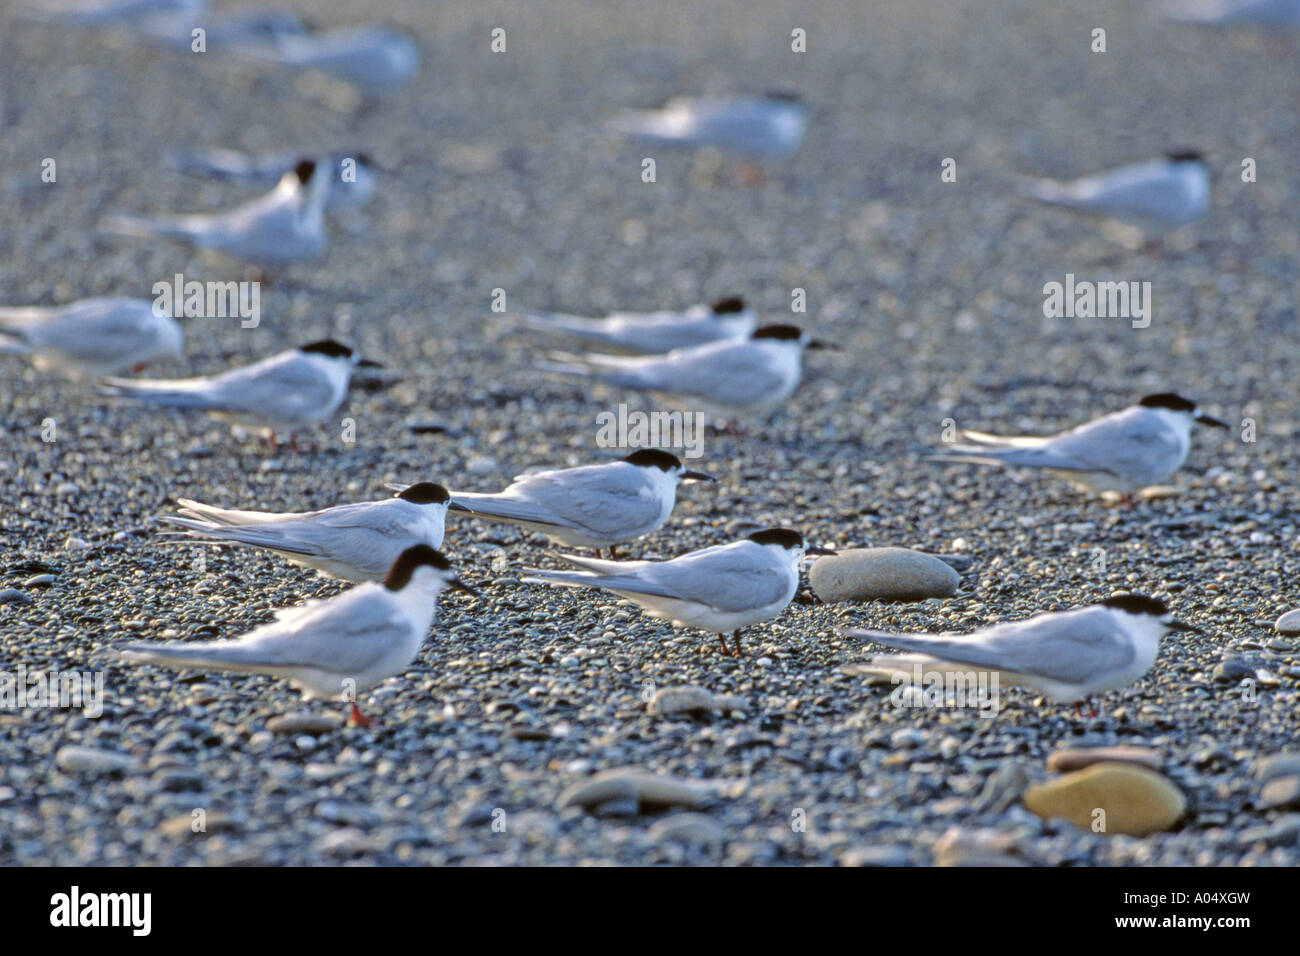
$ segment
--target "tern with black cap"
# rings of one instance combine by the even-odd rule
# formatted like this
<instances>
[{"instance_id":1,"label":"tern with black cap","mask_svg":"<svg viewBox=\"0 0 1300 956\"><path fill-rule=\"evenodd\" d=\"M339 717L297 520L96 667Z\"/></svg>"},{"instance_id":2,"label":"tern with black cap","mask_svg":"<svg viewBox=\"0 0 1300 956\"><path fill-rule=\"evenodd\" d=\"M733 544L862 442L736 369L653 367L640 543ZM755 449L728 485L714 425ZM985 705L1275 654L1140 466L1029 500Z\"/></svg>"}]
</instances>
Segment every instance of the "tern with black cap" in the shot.
<instances>
[{"instance_id":1,"label":"tern with black cap","mask_svg":"<svg viewBox=\"0 0 1300 956\"><path fill-rule=\"evenodd\" d=\"M556 557L578 567L578 571L528 569L521 581L568 587L594 587L608 590L641 606L650 616L667 619L678 627L694 627L717 634L723 653L740 655L739 629L774 618L790 603L796 593L803 556L835 553L824 548L807 546L800 532L787 529L770 529L753 533L743 540L694 551L666 561L608 561L561 554ZM724 634L733 634L734 651L728 649Z\"/></svg>"},{"instance_id":2,"label":"tern with black cap","mask_svg":"<svg viewBox=\"0 0 1300 956\"><path fill-rule=\"evenodd\" d=\"M439 592L448 586L476 593L455 576L447 559L437 550L422 544L405 549L390 567L383 583L366 582L331 598L275 612L275 620L237 639L200 644L177 641L132 643L119 649L125 660L180 668L264 674L287 680L302 693L303 699L336 698L351 704L351 722L365 726L371 722L357 708L357 695L386 679L406 671L414 661L435 617Z\"/></svg>"},{"instance_id":3,"label":"tern with black cap","mask_svg":"<svg viewBox=\"0 0 1300 956\"><path fill-rule=\"evenodd\" d=\"M181 509L177 516L165 516L159 520L187 529L174 535L216 545L233 544L268 550L297 565L312 568L328 576L355 582L383 579L398 556L409 547L421 543L437 549L443 544L445 517L450 497L443 485L421 481L391 498L337 506L312 512L277 513L219 508L186 498L177 499Z\"/></svg>"},{"instance_id":4,"label":"tern with black cap","mask_svg":"<svg viewBox=\"0 0 1300 956\"><path fill-rule=\"evenodd\" d=\"M1040 614L1026 620L1001 624L966 635L901 634L874 630L851 630L847 636L909 652L903 655L878 655L869 662L882 675L911 675L918 663L923 671L936 673L980 671L997 672L1000 681L1028 687L1057 702L1078 703L1095 695L1129 685L1148 672L1155 663L1161 639L1172 631L1200 631L1175 619L1160 599L1131 594L1112 597L1090 606L1065 612Z\"/></svg>"},{"instance_id":5,"label":"tern with black cap","mask_svg":"<svg viewBox=\"0 0 1300 956\"><path fill-rule=\"evenodd\" d=\"M615 545L649 534L662 526L673 511L677 486L684 481L714 481L708 474L687 469L677 457L659 449L641 449L617 461L573 468L541 471L518 476L503 492L492 494L451 492L450 509L489 521L509 523L544 535L552 541L570 547L609 548L612 556Z\"/></svg>"},{"instance_id":6,"label":"tern with black cap","mask_svg":"<svg viewBox=\"0 0 1300 956\"><path fill-rule=\"evenodd\" d=\"M1102 173L1064 182L1043 179L1029 182L1024 187L1025 195L1043 202L1076 210L1108 216L1139 226L1150 233L1185 225L1205 216L1210 204L1210 172L1203 156L1195 150L1177 149L1158 159L1125 166Z\"/></svg>"},{"instance_id":7,"label":"tern with black cap","mask_svg":"<svg viewBox=\"0 0 1300 956\"><path fill-rule=\"evenodd\" d=\"M0 353L28 356L38 369L58 371L76 379L91 380L108 375L140 370L148 362L159 359L180 359L184 334L175 319L147 300L118 297L95 297L59 306L0 307Z\"/></svg>"},{"instance_id":8,"label":"tern with black cap","mask_svg":"<svg viewBox=\"0 0 1300 956\"><path fill-rule=\"evenodd\" d=\"M797 93L785 90L774 90L759 96L680 96L667 101L661 109L624 112L610 121L611 129L628 137L657 143L714 148L753 159L788 159L797 151L802 141L808 120L808 110Z\"/></svg>"},{"instance_id":9,"label":"tern with black cap","mask_svg":"<svg viewBox=\"0 0 1300 956\"><path fill-rule=\"evenodd\" d=\"M665 394L683 404L696 403L716 414L767 414L784 405L797 388L802 376L802 357L805 349L826 349L834 346L811 338L797 326L786 324L767 324L756 329L749 337L678 349L659 356L630 357L589 353L578 355L555 353L554 361L541 364L542 370L591 378L611 385Z\"/></svg>"},{"instance_id":10,"label":"tern with black cap","mask_svg":"<svg viewBox=\"0 0 1300 956\"><path fill-rule=\"evenodd\" d=\"M147 217L128 214L109 216L103 224L107 231L137 236L161 236L219 252L259 266L283 266L322 255L326 247L324 210L331 191L330 173L321 171L314 160L303 159L285 173L275 187L265 195L222 213L204 213Z\"/></svg>"},{"instance_id":11,"label":"tern with black cap","mask_svg":"<svg viewBox=\"0 0 1300 956\"><path fill-rule=\"evenodd\" d=\"M600 319L553 313L525 313L520 318L526 326L536 330L559 333L600 345L638 353L661 354L679 348L697 346L721 340L744 338L752 333L757 323L755 310L739 297L731 296L706 304L694 305L683 311L662 311L642 313L619 312Z\"/></svg>"},{"instance_id":12,"label":"tern with black cap","mask_svg":"<svg viewBox=\"0 0 1300 956\"><path fill-rule=\"evenodd\" d=\"M261 189L270 189L305 158L314 161L331 180L326 207L331 212L350 211L361 208L373 193L380 168L368 152L357 150L337 150L325 153L284 152L252 155L225 148L203 149L178 148L169 153L168 162L179 170L196 176L233 182Z\"/></svg>"},{"instance_id":13,"label":"tern with black cap","mask_svg":"<svg viewBox=\"0 0 1300 956\"><path fill-rule=\"evenodd\" d=\"M288 350L249 365L236 367L212 376L165 380L106 378L100 392L106 396L183 409L199 409L232 423L266 431L273 450L276 446L276 433L288 434L296 450L293 431L329 418L338 409L347 393L353 370L358 367L379 367L379 363L361 357L348 347L328 338Z\"/></svg>"},{"instance_id":14,"label":"tern with black cap","mask_svg":"<svg viewBox=\"0 0 1300 956\"><path fill-rule=\"evenodd\" d=\"M932 456L936 460L1042 469L1090 492L1119 492L1126 503L1132 504L1132 493L1170 478L1182 465L1189 454L1192 428L1198 423L1228 429L1227 423L1202 413L1194 402L1171 392L1144 396L1137 404L1060 433L1044 437L1023 436L1007 437L966 430L959 433L963 443L937 450Z\"/></svg>"}]
</instances>

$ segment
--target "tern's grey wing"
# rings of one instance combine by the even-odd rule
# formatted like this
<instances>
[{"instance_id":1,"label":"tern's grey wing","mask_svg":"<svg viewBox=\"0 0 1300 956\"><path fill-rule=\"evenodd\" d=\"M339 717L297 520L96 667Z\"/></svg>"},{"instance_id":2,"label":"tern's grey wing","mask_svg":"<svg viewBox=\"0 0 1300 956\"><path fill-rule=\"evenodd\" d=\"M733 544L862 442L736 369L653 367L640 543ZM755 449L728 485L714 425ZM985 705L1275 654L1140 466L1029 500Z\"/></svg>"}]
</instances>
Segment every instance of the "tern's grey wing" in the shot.
<instances>
[{"instance_id":1,"label":"tern's grey wing","mask_svg":"<svg viewBox=\"0 0 1300 956\"><path fill-rule=\"evenodd\" d=\"M717 611L738 612L789 600L798 584L790 569L785 568L765 549L748 541L694 552L671 560L648 565L637 572L637 576L645 579L669 595L703 604Z\"/></svg>"},{"instance_id":2,"label":"tern's grey wing","mask_svg":"<svg viewBox=\"0 0 1300 956\"><path fill-rule=\"evenodd\" d=\"M1103 472L1127 479L1160 481L1178 467L1187 451L1175 432L1159 420L1148 415L1119 412L1085 424L1054 438L1039 449L1046 467L1067 470Z\"/></svg>"},{"instance_id":3,"label":"tern's grey wing","mask_svg":"<svg viewBox=\"0 0 1300 956\"><path fill-rule=\"evenodd\" d=\"M332 413L341 399L332 383L318 371L314 364L302 360L298 353L291 351L245 367L234 369L213 378L208 391L225 408L264 416L270 421L301 422L316 421Z\"/></svg>"},{"instance_id":4,"label":"tern's grey wing","mask_svg":"<svg viewBox=\"0 0 1300 956\"><path fill-rule=\"evenodd\" d=\"M907 651L924 653L946 661L1034 676L1069 684L1087 684L1101 676L1124 670L1134 660L1136 652L1131 642L1115 628L1109 615L1096 609L1084 609L1076 612L1040 615L1028 620L1000 625L965 636L914 634L897 634L875 631L854 631L854 636Z\"/></svg>"},{"instance_id":5,"label":"tern's grey wing","mask_svg":"<svg viewBox=\"0 0 1300 956\"><path fill-rule=\"evenodd\" d=\"M527 477L515 486L519 495L536 503L568 525L601 535L619 536L631 528L640 528L654 523L660 518L660 505L651 487L634 466L592 466L540 473Z\"/></svg>"},{"instance_id":6,"label":"tern's grey wing","mask_svg":"<svg viewBox=\"0 0 1300 956\"><path fill-rule=\"evenodd\" d=\"M380 585L362 585L335 598L276 613L278 619L234 640L203 643L173 642L147 642L128 645L122 650L132 657L180 666L227 668L240 671L265 671L289 668L315 668L339 675L366 673L407 636L405 621L396 607L381 596Z\"/></svg>"},{"instance_id":7,"label":"tern's grey wing","mask_svg":"<svg viewBox=\"0 0 1300 956\"><path fill-rule=\"evenodd\" d=\"M746 340L677 351L658 358L623 364L618 372L599 372L599 377L617 384L689 396L697 396L724 405L745 406L769 395L785 391L790 384L766 359L766 355Z\"/></svg>"},{"instance_id":8,"label":"tern's grey wing","mask_svg":"<svg viewBox=\"0 0 1300 956\"><path fill-rule=\"evenodd\" d=\"M356 674L365 672L406 638L406 621L377 585L360 585L332 600L324 601L301 614L263 626L246 635L240 642L249 646L249 652L276 666L320 667L333 673Z\"/></svg>"}]
</instances>

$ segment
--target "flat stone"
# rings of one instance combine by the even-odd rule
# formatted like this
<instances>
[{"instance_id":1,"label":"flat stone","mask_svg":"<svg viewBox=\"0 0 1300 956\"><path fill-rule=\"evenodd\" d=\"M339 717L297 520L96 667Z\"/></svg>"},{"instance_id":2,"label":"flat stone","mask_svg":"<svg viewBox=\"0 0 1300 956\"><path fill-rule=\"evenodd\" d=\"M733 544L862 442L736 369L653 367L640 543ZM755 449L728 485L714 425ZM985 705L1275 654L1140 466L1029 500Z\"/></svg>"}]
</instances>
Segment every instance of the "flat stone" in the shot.
<instances>
[{"instance_id":1,"label":"flat stone","mask_svg":"<svg viewBox=\"0 0 1300 956\"><path fill-rule=\"evenodd\" d=\"M889 600L916 601L955 594L960 583L958 572L943 560L927 553L901 548L868 548L843 551L836 555L821 557L810 567L809 580L814 591L823 602L832 603L844 601Z\"/></svg>"},{"instance_id":2,"label":"flat stone","mask_svg":"<svg viewBox=\"0 0 1300 956\"><path fill-rule=\"evenodd\" d=\"M1081 828L1107 834L1122 833L1138 837L1169 829L1181 818L1186 809L1186 799L1179 789L1164 776L1146 768L1126 763L1102 762L1031 788L1025 793L1023 803L1030 811L1043 818L1062 818Z\"/></svg>"},{"instance_id":3,"label":"flat stone","mask_svg":"<svg viewBox=\"0 0 1300 956\"><path fill-rule=\"evenodd\" d=\"M1300 776L1277 776L1265 784L1261 791L1258 805L1266 810L1281 807L1290 808L1300 807Z\"/></svg>"},{"instance_id":4,"label":"flat stone","mask_svg":"<svg viewBox=\"0 0 1300 956\"><path fill-rule=\"evenodd\" d=\"M317 735L331 732L339 729L342 725L339 720L311 714L289 714L276 716L267 722L267 729L274 733L290 735L302 734Z\"/></svg>"},{"instance_id":5,"label":"flat stone","mask_svg":"<svg viewBox=\"0 0 1300 956\"><path fill-rule=\"evenodd\" d=\"M590 810L606 803L633 804L640 810L678 806L697 809L712 803L716 796L715 788L710 785L653 774L638 768L616 768L600 772L567 788L560 797L559 807L580 806Z\"/></svg>"},{"instance_id":6,"label":"flat stone","mask_svg":"<svg viewBox=\"0 0 1300 956\"><path fill-rule=\"evenodd\" d=\"M1278 619L1274 625L1276 631L1281 634L1288 635L1300 634L1300 608L1289 611L1284 614Z\"/></svg>"},{"instance_id":7,"label":"flat stone","mask_svg":"<svg viewBox=\"0 0 1300 956\"><path fill-rule=\"evenodd\" d=\"M1262 842L1270 846L1290 845L1296 843L1300 835L1300 814L1290 813L1281 817L1270 825L1253 827L1241 832L1237 841L1239 845L1247 845Z\"/></svg>"},{"instance_id":8,"label":"flat stone","mask_svg":"<svg viewBox=\"0 0 1300 956\"><path fill-rule=\"evenodd\" d=\"M163 835L175 840L190 837L198 838L217 831L229 831L238 829L236 821L225 813L201 811L181 814L167 819L158 828Z\"/></svg>"},{"instance_id":9,"label":"flat stone","mask_svg":"<svg viewBox=\"0 0 1300 956\"><path fill-rule=\"evenodd\" d=\"M1112 762L1125 763L1146 767L1152 770L1160 770L1160 758L1156 752L1147 748L1132 746L1115 746L1088 749L1068 748L1058 750L1049 755L1046 766L1049 770L1062 773L1076 771L1100 762Z\"/></svg>"},{"instance_id":10,"label":"flat stone","mask_svg":"<svg viewBox=\"0 0 1300 956\"><path fill-rule=\"evenodd\" d=\"M1280 776L1300 775L1300 752L1293 752L1279 754L1258 760L1253 767L1253 774L1262 784Z\"/></svg>"},{"instance_id":11,"label":"flat stone","mask_svg":"<svg viewBox=\"0 0 1300 956\"><path fill-rule=\"evenodd\" d=\"M83 773L93 775L107 775L124 773L134 768L134 761L128 755L117 752L73 745L62 747L56 754L56 763L62 770L73 773Z\"/></svg>"},{"instance_id":12,"label":"flat stone","mask_svg":"<svg viewBox=\"0 0 1300 956\"><path fill-rule=\"evenodd\" d=\"M839 860L840 864L847 867L894 867L907 865L910 858L906 849L899 846L882 845L880 846L866 846L850 847L843 852Z\"/></svg>"},{"instance_id":13,"label":"flat stone","mask_svg":"<svg viewBox=\"0 0 1300 956\"><path fill-rule=\"evenodd\" d=\"M725 832L722 826L708 816L697 813L678 813L660 821L650 828L648 836L654 842L659 843L674 842L688 845L715 846L721 845L725 840Z\"/></svg>"},{"instance_id":14,"label":"flat stone","mask_svg":"<svg viewBox=\"0 0 1300 956\"><path fill-rule=\"evenodd\" d=\"M11 588L0 590L0 605L11 603L23 605L29 605L34 603L34 599L25 593L16 589Z\"/></svg>"},{"instance_id":15,"label":"flat stone","mask_svg":"<svg viewBox=\"0 0 1300 956\"><path fill-rule=\"evenodd\" d=\"M746 700L734 695L716 695L702 687L687 685L676 685L662 688L656 691L648 705L647 710L650 714L663 716L682 713L691 714L705 714L719 711L742 710L746 709Z\"/></svg>"},{"instance_id":16,"label":"flat stone","mask_svg":"<svg viewBox=\"0 0 1300 956\"><path fill-rule=\"evenodd\" d=\"M1256 668L1250 659L1242 657L1231 657L1223 660L1213 669L1211 677L1217 682L1224 683L1236 683L1245 678L1256 678Z\"/></svg>"},{"instance_id":17,"label":"flat stone","mask_svg":"<svg viewBox=\"0 0 1300 956\"><path fill-rule=\"evenodd\" d=\"M39 574L25 580L23 586L31 588L47 588L52 586L57 580L56 576L52 574Z\"/></svg>"},{"instance_id":18,"label":"flat stone","mask_svg":"<svg viewBox=\"0 0 1300 956\"><path fill-rule=\"evenodd\" d=\"M1014 836L993 830L966 831L954 826L944 833L933 847L934 865L942 867L1022 867L1031 865L1030 861L1014 855L1016 844Z\"/></svg>"}]
</instances>

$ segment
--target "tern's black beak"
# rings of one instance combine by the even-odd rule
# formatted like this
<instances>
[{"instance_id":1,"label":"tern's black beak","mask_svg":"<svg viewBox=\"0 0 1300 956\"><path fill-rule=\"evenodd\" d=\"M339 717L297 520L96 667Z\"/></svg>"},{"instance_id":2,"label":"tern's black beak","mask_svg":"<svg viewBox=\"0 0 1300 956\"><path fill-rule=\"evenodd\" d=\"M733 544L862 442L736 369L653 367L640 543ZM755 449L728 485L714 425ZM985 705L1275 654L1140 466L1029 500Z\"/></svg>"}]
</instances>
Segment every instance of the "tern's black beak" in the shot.
<instances>
[{"instance_id":1,"label":"tern's black beak","mask_svg":"<svg viewBox=\"0 0 1300 956\"><path fill-rule=\"evenodd\" d=\"M833 556L837 554L837 552L833 550L820 547L813 546L805 548L805 555L820 555Z\"/></svg>"},{"instance_id":2,"label":"tern's black beak","mask_svg":"<svg viewBox=\"0 0 1300 956\"><path fill-rule=\"evenodd\" d=\"M706 481L715 482L716 480L713 476L697 471L685 471L682 475L681 481Z\"/></svg>"},{"instance_id":3,"label":"tern's black beak","mask_svg":"<svg viewBox=\"0 0 1300 956\"><path fill-rule=\"evenodd\" d=\"M1195 626L1176 620L1171 619L1165 623L1169 629L1197 633L1204 633L1203 630Z\"/></svg>"},{"instance_id":4,"label":"tern's black beak","mask_svg":"<svg viewBox=\"0 0 1300 956\"><path fill-rule=\"evenodd\" d=\"M382 363L369 359L363 358L356 363L357 367L374 368L383 368Z\"/></svg>"},{"instance_id":5,"label":"tern's black beak","mask_svg":"<svg viewBox=\"0 0 1300 956\"><path fill-rule=\"evenodd\" d=\"M473 596L478 596L479 592L477 590L466 584L458 578L452 578L447 581L448 586L455 589L461 590Z\"/></svg>"},{"instance_id":6,"label":"tern's black beak","mask_svg":"<svg viewBox=\"0 0 1300 956\"><path fill-rule=\"evenodd\" d=\"M1218 419L1201 413L1197 413L1194 418L1198 423L1230 430L1231 426L1227 423Z\"/></svg>"},{"instance_id":7,"label":"tern's black beak","mask_svg":"<svg viewBox=\"0 0 1300 956\"><path fill-rule=\"evenodd\" d=\"M822 340L813 339L808 342L806 348L812 350L819 350L840 351L839 346Z\"/></svg>"}]
</instances>

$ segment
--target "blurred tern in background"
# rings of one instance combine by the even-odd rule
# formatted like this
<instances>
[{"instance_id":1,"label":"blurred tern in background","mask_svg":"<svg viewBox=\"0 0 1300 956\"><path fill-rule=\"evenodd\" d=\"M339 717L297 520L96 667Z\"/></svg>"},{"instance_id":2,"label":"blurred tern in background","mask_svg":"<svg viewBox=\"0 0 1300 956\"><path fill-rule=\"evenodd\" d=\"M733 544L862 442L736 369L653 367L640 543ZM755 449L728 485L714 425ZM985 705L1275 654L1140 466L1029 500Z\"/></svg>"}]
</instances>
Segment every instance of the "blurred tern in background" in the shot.
<instances>
[{"instance_id":1,"label":"blurred tern in background","mask_svg":"<svg viewBox=\"0 0 1300 956\"><path fill-rule=\"evenodd\" d=\"M727 297L710 305L700 304L679 312L667 311L644 313L615 313L603 318L589 318L555 313L527 313L521 316L525 325L533 329L564 334L601 345L642 353L662 354L678 348L695 346L721 340L748 337L757 325L756 313L740 297Z\"/></svg>"},{"instance_id":2,"label":"blurred tern in background","mask_svg":"<svg viewBox=\"0 0 1300 956\"><path fill-rule=\"evenodd\" d=\"M166 380L106 378L102 392L106 396L183 409L198 409L239 425L265 430L273 451L276 447L276 433L288 434L293 449L298 450L294 430L327 419L339 408L347 392L354 367L379 367L378 363L359 357L348 347L331 340L322 340L211 376Z\"/></svg>"},{"instance_id":3,"label":"blurred tern in background","mask_svg":"<svg viewBox=\"0 0 1300 956\"><path fill-rule=\"evenodd\" d=\"M84 27L95 27L142 24L154 18L171 16L179 14L198 15L205 9L208 0L49 0L39 5L23 4L16 9L21 18L48 23Z\"/></svg>"},{"instance_id":4,"label":"blurred tern in background","mask_svg":"<svg viewBox=\"0 0 1300 956\"><path fill-rule=\"evenodd\" d=\"M315 161L303 160L281 178L275 188L263 196L223 213L146 217L127 214L107 217L103 227L109 231L138 236L161 236L219 252L259 265L281 266L322 255L326 247L324 208L331 192L330 177L319 170Z\"/></svg>"},{"instance_id":5,"label":"blurred tern in background","mask_svg":"<svg viewBox=\"0 0 1300 956\"><path fill-rule=\"evenodd\" d=\"M1160 11L1166 18L1181 22L1217 26L1229 26L1241 24L1253 24L1277 30L1288 30L1300 28L1300 0L1170 0L1160 6Z\"/></svg>"},{"instance_id":6,"label":"blurred tern in background","mask_svg":"<svg viewBox=\"0 0 1300 956\"><path fill-rule=\"evenodd\" d=\"M682 96L671 99L661 109L624 112L609 122L613 130L626 136L653 142L715 148L756 160L790 158L800 146L807 125L808 111L795 93L780 91L757 97Z\"/></svg>"},{"instance_id":7,"label":"blurred tern in background","mask_svg":"<svg viewBox=\"0 0 1300 956\"><path fill-rule=\"evenodd\" d=\"M412 545L425 544L436 549L442 546L449 494L440 484L424 482L409 487L393 498L337 506L312 512L278 513L224 509L185 498L177 499L182 509L178 516L165 516L159 520L188 529L175 535L216 545L242 545L269 550L294 563L333 577L355 582L382 580L397 557Z\"/></svg>"},{"instance_id":8,"label":"blurred tern in background","mask_svg":"<svg viewBox=\"0 0 1300 956\"><path fill-rule=\"evenodd\" d=\"M384 25L362 24L299 34L280 34L268 42L248 42L235 47L238 54L294 70L317 70L347 82L367 96L377 96L397 89L409 82L419 70L420 52L416 43L406 32Z\"/></svg>"},{"instance_id":9,"label":"blurred tern in background","mask_svg":"<svg viewBox=\"0 0 1300 956\"><path fill-rule=\"evenodd\" d=\"M189 149L175 149L168 156L168 161L174 168L189 174L212 179L231 181L262 189L269 189L277 184L303 160L305 154L288 152L253 156L230 149L193 150ZM307 156L331 181L325 208L331 211L349 211L362 208L375 189L377 166L367 153L360 151L341 151Z\"/></svg>"},{"instance_id":10,"label":"blurred tern in background","mask_svg":"<svg viewBox=\"0 0 1300 956\"><path fill-rule=\"evenodd\" d=\"M1076 210L1108 216L1137 226L1148 232L1156 232L1188 224L1204 216L1208 210L1210 201L1210 170L1201 154L1195 151L1186 150L1168 153L1163 158L1121 167L1110 171L1063 183L1047 179L1028 181L1023 187L1026 195L1043 202Z\"/></svg>"},{"instance_id":11,"label":"blurred tern in background","mask_svg":"<svg viewBox=\"0 0 1300 956\"><path fill-rule=\"evenodd\" d=\"M73 378L91 380L116 373L141 370L147 362L159 359L180 359L183 340L181 328L171 316L156 310L149 300L116 297L95 297L56 307L18 307L0 308L0 353L27 355L40 370L57 370Z\"/></svg>"}]
</instances>

